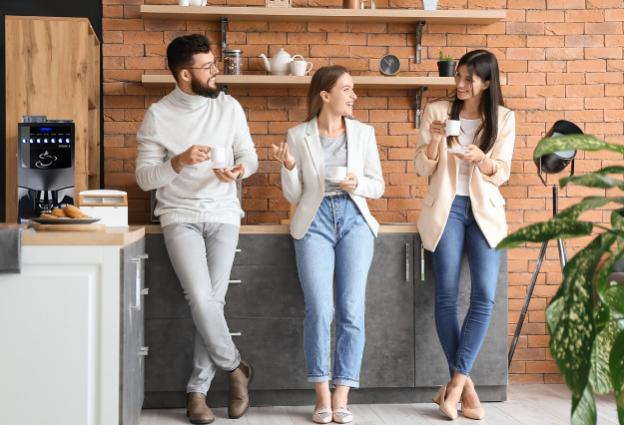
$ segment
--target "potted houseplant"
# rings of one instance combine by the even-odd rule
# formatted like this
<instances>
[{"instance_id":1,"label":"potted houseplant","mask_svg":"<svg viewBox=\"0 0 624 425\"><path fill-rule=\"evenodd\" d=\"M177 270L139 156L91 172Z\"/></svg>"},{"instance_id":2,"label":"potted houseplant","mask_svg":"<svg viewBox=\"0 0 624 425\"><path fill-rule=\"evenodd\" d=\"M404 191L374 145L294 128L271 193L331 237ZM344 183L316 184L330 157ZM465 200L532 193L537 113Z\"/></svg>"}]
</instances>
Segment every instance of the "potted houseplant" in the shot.
<instances>
[{"instance_id":1,"label":"potted houseplant","mask_svg":"<svg viewBox=\"0 0 624 425\"><path fill-rule=\"evenodd\" d=\"M437 63L440 78L441 77L451 77L455 75L455 69L456 63L452 57L445 55L440 51L439 61Z\"/></svg>"},{"instance_id":2,"label":"potted houseplant","mask_svg":"<svg viewBox=\"0 0 624 425\"><path fill-rule=\"evenodd\" d=\"M594 394L606 394L614 391L620 425L624 423L624 284L611 277L614 265L624 257L624 189L624 166L617 165L603 168L593 173L567 177L560 180L561 188L571 184L585 187L606 189L607 196L589 196L562 211L546 222L531 224L509 235L499 244L498 248L510 248L525 242L543 242L548 240L593 235L593 239L566 264L561 285L546 309L546 318L550 340L550 350L572 395L571 424L595 424L597 415ZM546 154L566 150L608 150L624 154L624 145L611 144L590 135L575 134L544 138L539 142L533 155L536 159ZM596 224L579 218L584 211L615 204L611 212L610 225Z\"/></svg>"}]
</instances>

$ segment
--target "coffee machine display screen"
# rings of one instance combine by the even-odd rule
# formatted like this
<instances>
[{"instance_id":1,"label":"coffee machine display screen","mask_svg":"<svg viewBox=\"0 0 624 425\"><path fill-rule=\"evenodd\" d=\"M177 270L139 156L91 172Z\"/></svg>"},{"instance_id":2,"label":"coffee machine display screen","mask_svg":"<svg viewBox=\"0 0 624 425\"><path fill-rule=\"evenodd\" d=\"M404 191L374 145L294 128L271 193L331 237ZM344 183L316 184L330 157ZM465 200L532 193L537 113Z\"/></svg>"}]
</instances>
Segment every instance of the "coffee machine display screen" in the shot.
<instances>
[{"instance_id":1,"label":"coffee machine display screen","mask_svg":"<svg viewBox=\"0 0 624 425\"><path fill-rule=\"evenodd\" d=\"M72 168L72 152L73 136L71 127L67 126L43 126L31 126L26 134L22 133L22 139L20 144L21 152L21 167L33 169L46 170L68 168Z\"/></svg>"}]
</instances>

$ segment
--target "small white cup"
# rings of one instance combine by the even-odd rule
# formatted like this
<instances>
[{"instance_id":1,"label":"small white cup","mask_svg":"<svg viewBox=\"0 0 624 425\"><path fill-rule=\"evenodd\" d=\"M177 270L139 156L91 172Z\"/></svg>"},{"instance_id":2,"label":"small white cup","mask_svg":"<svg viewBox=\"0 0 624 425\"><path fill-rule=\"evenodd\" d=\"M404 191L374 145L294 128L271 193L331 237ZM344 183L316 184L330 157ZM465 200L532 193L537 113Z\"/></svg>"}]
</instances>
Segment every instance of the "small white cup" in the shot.
<instances>
[{"instance_id":1,"label":"small white cup","mask_svg":"<svg viewBox=\"0 0 624 425\"><path fill-rule=\"evenodd\" d=\"M210 147L210 157L213 163L212 168L226 168L226 152L225 148L221 147Z\"/></svg>"},{"instance_id":2,"label":"small white cup","mask_svg":"<svg viewBox=\"0 0 624 425\"><path fill-rule=\"evenodd\" d=\"M297 76L304 76L308 74L312 69L313 67L313 63L305 61L300 60L298 61L293 61L290 63L291 73L292 75Z\"/></svg>"},{"instance_id":3,"label":"small white cup","mask_svg":"<svg viewBox=\"0 0 624 425\"><path fill-rule=\"evenodd\" d=\"M206 6L207 2L206 0L190 0L190 5L193 6Z\"/></svg>"},{"instance_id":4,"label":"small white cup","mask_svg":"<svg viewBox=\"0 0 624 425\"><path fill-rule=\"evenodd\" d=\"M347 175L347 167L341 166L332 166L326 168L326 177L328 180L335 181L342 181L346 179Z\"/></svg>"},{"instance_id":5,"label":"small white cup","mask_svg":"<svg viewBox=\"0 0 624 425\"><path fill-rule=\"evenodd\" d=\"M458 136L460 135L461 123L459 120L447 120L445 129L447 137L448 136Z\"/></svg>"},{"instance_id":6,"label":"small white cup","mask_svg":"<svg viewBox=\"0 0 624 425\"><path fill-rule=\"evenodd\" d=\"M290 64L290 70L292 75L297 76L305 76L311 71L313 67L313 63L307 61L300 55L294 55Z\"/></svg>"},{"instance_id":7,"label":"small white cup","mask_svg":"<svg viewBox=\"0 0 624 425\"><path fill-rule=\"evenodd\" d=\"M178 5L181 6L189 6L190 4L190 0L178 0Z\"/></svg>"}]
</instances>

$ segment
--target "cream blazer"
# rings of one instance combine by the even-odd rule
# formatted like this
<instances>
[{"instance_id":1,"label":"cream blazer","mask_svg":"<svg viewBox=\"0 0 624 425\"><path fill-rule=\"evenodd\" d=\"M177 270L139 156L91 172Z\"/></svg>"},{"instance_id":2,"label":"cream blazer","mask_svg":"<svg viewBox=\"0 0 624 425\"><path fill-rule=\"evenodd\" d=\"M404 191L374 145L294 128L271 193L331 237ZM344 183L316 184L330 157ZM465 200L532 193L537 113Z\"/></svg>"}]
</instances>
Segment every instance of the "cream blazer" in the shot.
<instances>
[{"instance_id":1,"label":"cream blazer","mask_svg":"<svg viewBox=\"0 0 624 425\"><path fill-rule=\"evenodd\" d=\"M296 166L291 170L281 166L281 180L284 197L292 204L296 204L296 209L290 225L290 232L293 238L300 239L304 237L324 197L325 183L325 169L324 156L320 140L316 118L290 129L287 138L289 150L296 160ZM370 212L365 198L380 198L383 194L385 186L373 127L351 119L345 119L347 142L347 170L356 174L358 179L358 185L350 196L357 206L373 233L377 235L379 225Z\"/></svg>"},{"instance_id":2,"label":"cream blazer","mask_svg":"<svg viewBox=\"0 0 624 425\"><path fill-rule=\"evenodd\" d=\"M415 168L418 175L429 177L429 189L423 200L422 210L418 222L418 228L425 250L434 251L445 227L456 192L457 177L461 160L448 153L445 140L439 144L439 154L436 160L429 159L425 153L431 137L429 130L431 122L437 120L444 121L449 118L451 103L447 101L440 101L428 105L424 111L415 160ZM498 121L498 135L492 149L486 154L494 163L495 173L490 176L484 175L475 164L471 168L469 190L473 213L480 228L491 247L495 247L507 234L507 226L505 212L505 201L498 188L509 179L515 138L515 114L505 107L499 106Z\"/></svg>"}]
</instances>

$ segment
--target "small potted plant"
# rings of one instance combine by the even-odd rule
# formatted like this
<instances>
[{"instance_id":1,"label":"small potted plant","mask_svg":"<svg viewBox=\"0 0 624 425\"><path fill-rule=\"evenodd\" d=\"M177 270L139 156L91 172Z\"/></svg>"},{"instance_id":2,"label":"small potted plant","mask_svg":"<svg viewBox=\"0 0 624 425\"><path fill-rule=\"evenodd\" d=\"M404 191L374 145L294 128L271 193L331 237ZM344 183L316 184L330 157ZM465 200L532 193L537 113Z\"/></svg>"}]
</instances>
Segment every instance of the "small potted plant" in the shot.
<instances>
[{"instance_id":1,"label":"small potted plant","mask_svg":"<svg viewBox=\"0 0 624 425\"><path fill-rule=\"evenodd\" d=\"M440 78L441 77L453 77L455 74L455 69L456 63L454 59L450 56L444 55L442 51L440 51L439 61L437 63Z\"/></svg>"}]
</instances>

